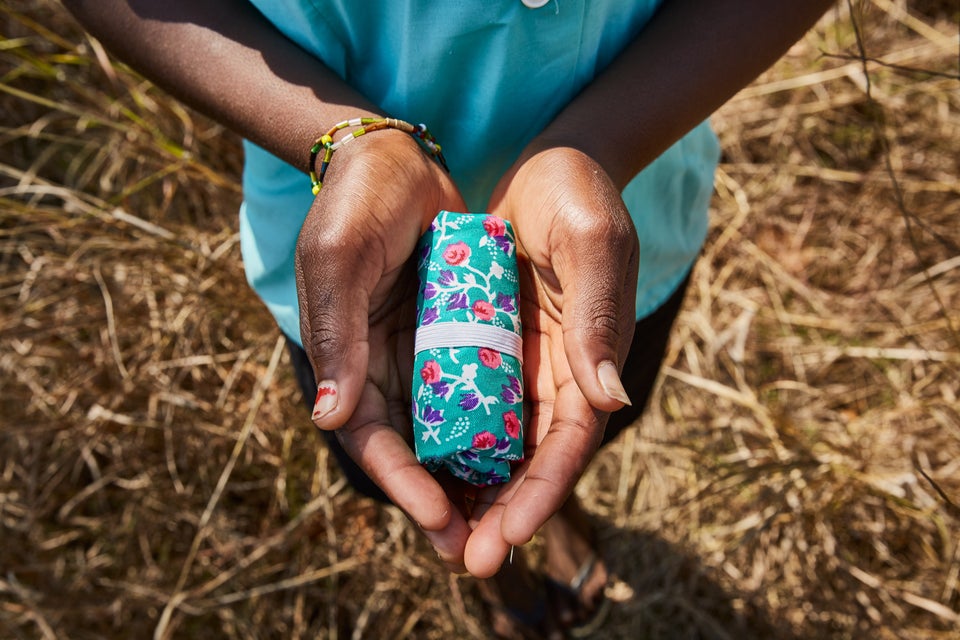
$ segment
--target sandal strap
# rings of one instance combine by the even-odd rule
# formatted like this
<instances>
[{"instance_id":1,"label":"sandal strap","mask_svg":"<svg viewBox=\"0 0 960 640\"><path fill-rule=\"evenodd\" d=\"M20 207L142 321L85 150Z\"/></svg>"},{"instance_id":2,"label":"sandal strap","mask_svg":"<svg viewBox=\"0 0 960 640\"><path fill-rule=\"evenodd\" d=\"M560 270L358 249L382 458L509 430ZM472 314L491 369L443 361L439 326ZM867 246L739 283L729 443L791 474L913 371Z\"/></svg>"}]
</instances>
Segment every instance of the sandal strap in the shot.
<instances>
[{"instance_id":1,"label":"sandal strap","mask_svg":"<svg viewBox=\"0 0 960 640\"><path fill-rule=\"evenodd\" d=\"M597 554L591 551L590 555L587 558L581 565L576 575L571 580L568 585L569 589L573 592L579 595L584 584L593 571L598 560Z\"/></svg>"}]
</instances>

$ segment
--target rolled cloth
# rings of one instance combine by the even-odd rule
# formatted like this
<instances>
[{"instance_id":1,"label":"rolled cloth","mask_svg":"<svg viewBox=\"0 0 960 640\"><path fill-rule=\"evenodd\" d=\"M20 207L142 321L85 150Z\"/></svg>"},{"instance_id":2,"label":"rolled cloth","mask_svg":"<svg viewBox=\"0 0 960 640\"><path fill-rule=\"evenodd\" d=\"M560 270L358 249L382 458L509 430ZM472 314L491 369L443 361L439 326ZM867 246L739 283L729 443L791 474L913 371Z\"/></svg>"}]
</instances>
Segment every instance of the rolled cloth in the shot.
<instances>
[{"instance_id":1,"label":"rolled cloth","mask_svg":"<svg viewBox=\"0 0 960 640\"><path fill-rule=\"evenodd\" d=\"M510 476L510 462L522 459L522 351L515 236L510 223L494 215L440 212L418 244L419 286L412 399L415 450L419 461L431 470L446 469L453 475L479 487L506 482Z\"/></svg>"}]
</instances>

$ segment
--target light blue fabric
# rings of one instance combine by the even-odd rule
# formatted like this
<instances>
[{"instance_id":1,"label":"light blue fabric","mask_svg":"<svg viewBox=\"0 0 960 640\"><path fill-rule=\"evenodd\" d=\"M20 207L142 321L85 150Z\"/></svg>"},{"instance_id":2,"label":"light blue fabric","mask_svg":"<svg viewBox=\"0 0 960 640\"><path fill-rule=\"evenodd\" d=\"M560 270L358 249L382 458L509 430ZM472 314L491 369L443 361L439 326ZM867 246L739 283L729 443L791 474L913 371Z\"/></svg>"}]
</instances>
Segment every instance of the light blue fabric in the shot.
<instances>
[{"instance_id":1,"label":"light blue fabric","mask_svg":"<svg viewBox=\"0 0 960 640\"><path fill-rule=\"evenodd\" d=\"M423 0L250 0L282 33L321 60L390 115L417 123L426 122L442 145L453 176L472 211L485 211L494 184L528 142L641 30L660 3L655 0L555 0L531 11L518 0L477 0L450 2ZM716 138L705 122L657 159L624 190L623 197L638 229L641 251L636 317L648 315L665 301L684 278L701 247L707 231L707 212L719 150ZM305 175L252 144L245 143L246 159L243 183L245 198L241 211L241 243L247 276L286 334L300 341L293 263L296 238L313 198Z\"/></svg>"}]
</instances>

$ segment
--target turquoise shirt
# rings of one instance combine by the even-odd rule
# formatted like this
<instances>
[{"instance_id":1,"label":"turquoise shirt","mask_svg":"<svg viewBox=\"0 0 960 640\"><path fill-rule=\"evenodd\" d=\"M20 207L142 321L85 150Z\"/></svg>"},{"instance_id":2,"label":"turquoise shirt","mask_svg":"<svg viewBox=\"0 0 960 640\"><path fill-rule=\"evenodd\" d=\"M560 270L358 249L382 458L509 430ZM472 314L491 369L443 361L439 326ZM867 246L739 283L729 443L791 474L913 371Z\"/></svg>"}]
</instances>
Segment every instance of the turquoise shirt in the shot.
<instances>
[{"instance_id":1,"label":"turquoise shirt","mask_svg":"<svg viewBox=\"0 0 960 640\"><path fill-rule=\"evenodd\" d=\"M442 144L451 172L471 211L484 212L493 187L527 143L637 35L661 3L654 0L553 0L534 10L517 0L364 0L250 0L281 32L320 60L389 115L428 126ZM705 122L665 152L626 187L622 195L638 231L641 253L636 308L638 319L660 306L683 280L701 248L707 229L707 212L719 150L717 139ZM247 278L286 334L300 342L300 333L293 263L297 236L313 199L306 175L247 141L240 222L240 238ZM611 126L597 113L597 128Z\"/></svg>"}]
</instances>

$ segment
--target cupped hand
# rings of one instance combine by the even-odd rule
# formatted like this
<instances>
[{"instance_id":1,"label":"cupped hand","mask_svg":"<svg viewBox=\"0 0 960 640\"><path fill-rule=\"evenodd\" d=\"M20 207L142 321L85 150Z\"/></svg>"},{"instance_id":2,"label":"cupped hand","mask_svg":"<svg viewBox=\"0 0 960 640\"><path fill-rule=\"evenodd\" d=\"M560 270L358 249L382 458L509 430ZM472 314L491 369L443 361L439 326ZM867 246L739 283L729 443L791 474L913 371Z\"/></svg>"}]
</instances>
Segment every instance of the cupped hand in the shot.
<instances>
[{"instance_id":1,"label":"cupped hand","mask_svg":"<svg viewBox=\"0 0 960 640\"><path fill-rule=\"evenodd\" d=\"M635 302L639 249L636 232L619 192L602 168L588 156L572 148L554 147L523 157L499 183L491 201L491 212L512 221L517 235L521 275L521 311L524 345L525 410L529 411L525 436L525 463L515 470L510 483L481 491L470 523L473 530L465 550L465 567L478 578L495 574L512 545L524 545L565 502L601 442L608 414L629 402L618 377L635 327Z\"/></svg>"},{"instance_id":2,"label":"cupped hand","mask_svg":"<svg viewBox=\"0 0 960 640\"><path fill-rule=\"evenodd\" d=\"M409 445L410 416L407 401L411 377L417 277L411 258L419 237L440 210L464 211L462 196L444 171L405 133L389 130L361 136L335 153L324 184L302 227L296 251L296 275L303 343L319 383L313 420L320 429L334 429L348 454L421 529L449 568L462 571L463 549L470 531L463 516L437 481L417 461Z\"/></svg>"}]
</instances>

